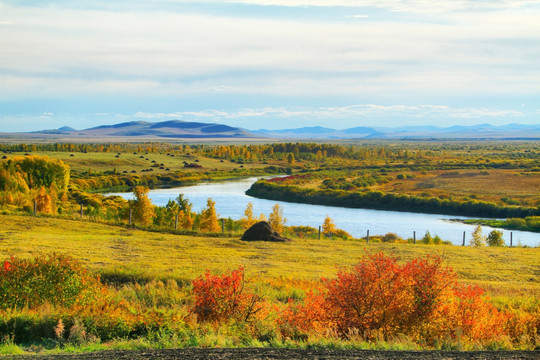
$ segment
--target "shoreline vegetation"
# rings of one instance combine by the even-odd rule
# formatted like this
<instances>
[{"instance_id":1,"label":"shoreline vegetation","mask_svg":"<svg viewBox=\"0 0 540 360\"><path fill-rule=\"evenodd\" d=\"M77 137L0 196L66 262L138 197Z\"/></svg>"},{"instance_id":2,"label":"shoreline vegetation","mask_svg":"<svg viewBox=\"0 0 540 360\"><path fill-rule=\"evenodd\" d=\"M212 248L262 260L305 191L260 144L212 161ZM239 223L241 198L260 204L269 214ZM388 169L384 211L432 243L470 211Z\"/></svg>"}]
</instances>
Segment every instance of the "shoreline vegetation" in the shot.
<instances>
[{"instance_id":1,"label":"shoreline vegetation","mask_svg":"<svg viewBox=\"0 0 540 360\"><path fill-rule=\"evenodd\" d=\"M505 229L510 230L514 230L536 232L540 233L540 216L529 216L531 217L519 218L510 218L502 220L494 219L475 219L459 220L466 224L479 225Z\"/></svg>"},{"instance_id":2,"label":"shoreline vegetation","mask_svg":"<svg viewBox=\"0 0 540 360\"><path fill-rule=\"evenodd\" d=\"M503 206L481 201L471 201L463 202L411 196L394 194L386 194L382 192L369 191L365 192L349 192L341 190L321 190L305 189L288 185L279 185L263 179L253 184L246 194L255 197L266 199L311 204L356 208L362 208L382 210L415 212L431 214L459 215L468 216L483 216L493 218L513 218L520 217L529 219L529 221L524 220L524 224L533 223L540 213L540 208L525 208L513 206ZM528 231L540 231L536 226L527 226ZM502 224L512 224L512 221L500 222Z\"/></svg>"}]
</instances>

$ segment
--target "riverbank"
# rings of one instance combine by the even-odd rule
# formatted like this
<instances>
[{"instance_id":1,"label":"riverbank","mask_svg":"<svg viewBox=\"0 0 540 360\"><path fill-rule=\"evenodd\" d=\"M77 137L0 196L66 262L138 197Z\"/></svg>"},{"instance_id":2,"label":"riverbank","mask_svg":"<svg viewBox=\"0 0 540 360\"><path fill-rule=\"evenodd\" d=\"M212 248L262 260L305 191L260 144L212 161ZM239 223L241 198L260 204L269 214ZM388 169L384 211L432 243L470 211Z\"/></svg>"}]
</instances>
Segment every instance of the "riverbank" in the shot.
<instances>
[{"instance_id":1,"label":"riverbank","mask_svg":"<svg viewBox=\"0 0 540 360\"><path fill-rule=\"evenodd\" d=\"M487 226L494 227L511 230L515 230L535 232L540 233L540 216L530 216L532 217L520 218L513 218L504 220L484 219L468 219L463 221L463 223Z\"/></svg>"},{"instance_id":2,"label":"riverbank","mask_svg":"<svg viewBox=\"0 0 540 360\"><path fill-rule=\"evenodd\" d=\"M312 204L356 208L397 211L466 216L478 216L490 218L522 217L540 215L540 208L527 208L512 206L501 206L491 203L480 201L474 201L460 202L430 197L424 198L415 196L401 195L377 191L357 192L352 192L341 190L318 190L302 188L288 185L280 185L266 181L258 181L245 193L250 196L271 200L276 200Z\"/></svg>"}]
</instances>

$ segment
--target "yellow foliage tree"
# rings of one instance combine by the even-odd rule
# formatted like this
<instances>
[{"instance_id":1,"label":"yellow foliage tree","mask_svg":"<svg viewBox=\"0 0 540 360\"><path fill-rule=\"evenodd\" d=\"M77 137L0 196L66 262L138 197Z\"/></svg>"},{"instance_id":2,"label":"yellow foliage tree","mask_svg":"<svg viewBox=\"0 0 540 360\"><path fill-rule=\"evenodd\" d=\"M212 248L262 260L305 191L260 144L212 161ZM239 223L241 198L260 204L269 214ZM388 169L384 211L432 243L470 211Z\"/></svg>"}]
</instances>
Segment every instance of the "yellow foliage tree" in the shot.
<instances>
[{"instance_id":1,"label":"yellow foliage tree","mask_svg":"<svg viewBox=\"0 0 540 360\"><path fill-rule=\"evenodd\" d=\"M190 209L185 211L181 210L178 215L178 223L180 228L190 230L192 229L194 221L191 213Z\"/></svg>"},{"instance_id":2,"label":"yellow foliage tree","mask_svg":"<svg viewBox=\"0 0 540 360\"><path fill-rule=\"evenodd\" d=\"M277 233L282 233L284 225L285 224L287 220L283 215L283 210L280 206L279 204L275 204L272 209L272 212L269 214L268 221L272 227L274 231L279 232Z\"/></svg>"},{"instance_id":3,"label":"yellow foliage tree","mask_svg":"<svg viewBox=\"0 0 540 360\"><path fill-rule=\"evenodd\" d=\"M248 229L252 226L257 222L257 220L254 216L253 211L253 203L249 202L245 210L244 215L245 217L241 219L241 224L244 229Z\"/></svg>"},{"instance_id":4,"label":"yellow foliage tree","mask_svg":"<svg viewBox=\"0 0 540 360\"><path fill-rule=\"evenodd\" d=\"M220 232L220 227L218 221L218 216L215 209L215 202L210 198L208 198L206 207L201 214L199 227L201 231L212 232Z\"/></svg>"},{"instance_id":5,"label":"yellow foliage tree","mask_svg":"<svg viewBox=\"0 0 540 360\"><path fill-rule=\"evenodd\" d=\"M337 229L332 219L327 215L324 220L324 222L322 226L323 233L327 236L332 235L330 234L335 234Z\"/></svg>"},{"instance_id":6,"label":"yellow foliage tree","mask_svg":"<svg viewBox=\"0 0 540 360\"><path fill-rule=\"evenodd\" d=\"M148 196L149 188L142 186L137 186L134 190L135 200L131 201L131 207L133 211L133 220L143 225L147 225L151 224L155 214L154 206Z\"/></svg>"},{"instance_id":7,"label":"yellow foliage tree","mask_svg":"<svg viewBox=\"0 0 540 360\"><path fill-rule=\"evenodd\" d=\"M318 150L316 153L316 159L317 161L321 161L323 157L323 152L322 154L321 150Z\"/></svg>"},{"instance_id":8,"label":"yellow foliage tree","mask_svg":"<svg viewBox=\"0 0 540 360\"><path fill-rule=\"evenodd\" d=\"M486 245L486 239L484 235L482 234L482 230L480 225L478 225L472 233L472 237L470 243L471 246L480 247L482 247Z\"/></svg>"},{"instance_id":9,"label":"yellow foliage tree","mask_svg":"<svg viewBox=\"0 0 540 360\"><path fill-rule=\"evenodd\" d=\"M286 157L287 161L289 165L294 165L295 161L295 158L293 153L288 153Z\"/></svg>"},{"instance_id":10,"label":"yellow foliage tree","mask_svg":"<svg viewBox=\"0 0 540 360\"><path fill-rule=\"evenodd\" d=\"M53 200L51 196L47 192L44 186L41 186L37 195L35 199L36 201L36 209L38 213L52 214L54 213L54 209Z\"/></svg>"}]
</instances>

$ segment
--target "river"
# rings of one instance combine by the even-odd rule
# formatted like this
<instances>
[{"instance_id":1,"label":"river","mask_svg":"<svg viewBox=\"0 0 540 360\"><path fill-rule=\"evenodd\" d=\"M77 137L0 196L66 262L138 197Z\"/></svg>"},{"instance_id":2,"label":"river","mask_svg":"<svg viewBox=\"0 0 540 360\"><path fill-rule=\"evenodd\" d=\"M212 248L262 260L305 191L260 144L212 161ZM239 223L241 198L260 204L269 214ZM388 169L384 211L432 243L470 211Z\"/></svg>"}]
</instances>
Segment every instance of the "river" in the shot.
<instances>
[{"instance_id":1,"label":"river","mask_svg":"<svg viewBox=\"0 0 540 360\"><path fill-rule=\"evenodd\" d=\"M381 235L391 232L395 233L404 238L412 238L415 231L417 240L421 238L428 230L432 236L438 235L444 240L449 240L455 244L461 245L463 240L463 232L466 232L466 244L468 244L475 226L451 221L449 219L467 219L467 217L364 209L356 209L293 203L278 201L259 199L245 195L245 191L258 179L251 178L235 181L202 183L197 185L173 188L151 190L149 196L153 203L161 206L166 205L169 199L175 199L181 192L193 205L193 211L200 212L206 205L208 198L212 198L216 203L216 209L220 217L236 219L243 217L246 206L250 201L253 205L254 213L257 218L262 213L268 216L274 204L279 203L287 220L286 225L306 225L318 228L323 222L327 214L333 220L337 227L346 231L355 237L364 237L369 229L370 235ZM540 234L536 233L512 230L513 245L540 246ZM104 195L119 195L126 199L133 199L133 193L110 193ZM510 230L503 230L503 234L506 244L510 244ZM493 228L482 226L484 235L488 234Z\"/></svg>"}]
</instances>

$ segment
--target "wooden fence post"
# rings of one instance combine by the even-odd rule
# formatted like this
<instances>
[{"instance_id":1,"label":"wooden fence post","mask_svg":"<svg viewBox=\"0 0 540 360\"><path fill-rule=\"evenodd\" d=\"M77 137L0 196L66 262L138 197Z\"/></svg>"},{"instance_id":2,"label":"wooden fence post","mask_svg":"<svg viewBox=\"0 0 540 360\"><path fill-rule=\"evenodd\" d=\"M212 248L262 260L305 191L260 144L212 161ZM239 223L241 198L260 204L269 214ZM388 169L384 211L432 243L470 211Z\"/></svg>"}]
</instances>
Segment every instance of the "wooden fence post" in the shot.
<instances>
[{"instance_id":1,"label":"wooden fence post","mask_svg":"<svg viewBox=\"0 0 540 360\"><path fill-rule=\"evenodd\" d=\"M514 246L513 245L513 234L514 233L510 232L510 247Z\"/></svg>"},{"instance_id":2,"label":"wooden fence post","mask_svg":"<svg viewBox=\"0 0 540 360\"><path fill-rule=\"evenodd\" d=\"M34 216L36 216L37 212L37 202L35 198L34 201L34 207L33 212L34 210Z\"/></svg>"},{"instance_id":3,"label":"wooden fence post","mask_svg":"<svg viewBox=\"0 0 540 360\"><path fill-rule=\"evenodd\" d=\"M416 244L416 233L417 232L413 231L413 244Z\"/></svg>"},{"instance_id":4,"label":"wooden fence post","mask_svg":"<svg viewBox=\"0 0 540 360\"><path fill-rule=\"evenodd\" d=\"M321 226L319 226L318 234L318 238L320 241L321 237Z\"/></svg>"},{"instance_id":5,"label":"wooden fence post","mask_svg":"<svg viewBox=\"0 0 540 360\"><path fill-rule=\"evenodd\" d=\"M366 239L366 243L369 243L369 228L367 231Z\"/></svg>"},{"instance_id":6,"label":"wooden fence post","mask_svg":"<svg viewBox=\"0 0 540 360\"><path fill-rule=\"evenodd\" d=\"M132 225L132 209L130 209L129 212L129 225Z\"/></svg>"},{"instance_id":7,"label":"wooden fence post","mask_svg":"<svg viewBox=\"0 0 540 360\"><path fill-rule=\"evenodd\" d=\"M462 246L466 246L465 245L466 231L463 231L463 239Z\"/></svg>"},{"instance_id":8,"label":"wooden fence post","mask_svg":"<svg viewBox=\"0 0 540 360\"><path fill-rule=\"evenodd\" d=\"M177 230L178 226L178 213L175 217L175 230Z\"/></svg>"},{"instance_id":9,"label":"wooden fence post","mask_svg":"<svg viewBox=\"0 0 540 360\"><path fill-rule=\"evenodd\" d=\"M80 207L80 216L82 220L83 218L83 205L81 202Z\"/></svg>"}]
</instances>

